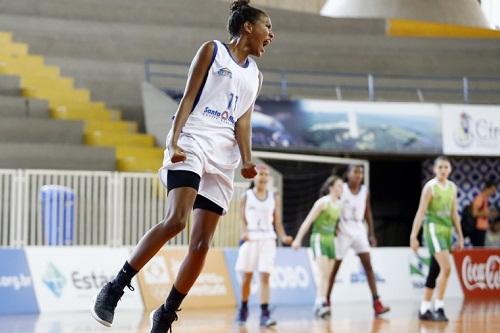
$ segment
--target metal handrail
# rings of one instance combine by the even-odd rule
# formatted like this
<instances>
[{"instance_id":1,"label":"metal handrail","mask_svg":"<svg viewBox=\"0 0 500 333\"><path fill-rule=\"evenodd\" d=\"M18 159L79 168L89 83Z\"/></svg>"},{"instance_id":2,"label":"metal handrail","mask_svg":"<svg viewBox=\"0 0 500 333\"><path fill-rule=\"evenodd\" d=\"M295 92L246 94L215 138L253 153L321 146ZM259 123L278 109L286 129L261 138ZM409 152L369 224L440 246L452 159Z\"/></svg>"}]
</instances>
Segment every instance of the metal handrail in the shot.
<instances>
[{"instance_id":1,"label":"metal handrail","mask_svg":"<svg viewBox=\"0 0 500 333\"><path fill-rule=\"evenodd\" d=\"M270 86L279 87L280 91L280 97L285 98L289 98L289 88L309 88L314 89L329 90L338 97L342 95L342 90L347 91L366 91L368 100L373 102L376 98L376 92L415 92L419 100L423 102L423 91L427 94L434 94L441 93L461 95L465 104L469 103L471 93L478 95L498 95L500 104L500 84L498 89L470 88L470 83L500 83L500 77L460 76L437 76L393 74L356 73L350 72L308 71L310 70L285 70L262 68L263 75L270 74L277 74L280 80L266 79L263 85ZM169 72L165 70L156 70L152 67L156 65L165 66L172 66L185 69L189 68L189 62L169 61L153 59L147 59L145 62L145 80L152 83L153 78L169 78L184 79L187 75ZM406 80L423 81L427 83L447 82L460 84L460 88L455 89L449 88L433 88L418 86L397 86L378 83L380 79L387 80ZM294 82L289 81L291 76L314 77L346 78L357 79L365 79L363 83L358 85L354 84L326 84L320 83ZM160 87L164 90L182 90L178 87Z\"/></svg>"}]
</instances>

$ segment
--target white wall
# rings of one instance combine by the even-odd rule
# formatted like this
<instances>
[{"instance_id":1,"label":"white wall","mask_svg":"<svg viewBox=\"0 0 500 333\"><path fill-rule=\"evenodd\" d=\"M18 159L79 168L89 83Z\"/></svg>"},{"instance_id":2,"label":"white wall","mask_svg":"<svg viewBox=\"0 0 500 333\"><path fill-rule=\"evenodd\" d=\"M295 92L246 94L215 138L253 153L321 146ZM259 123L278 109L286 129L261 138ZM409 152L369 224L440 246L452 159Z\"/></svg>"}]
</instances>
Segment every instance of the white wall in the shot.
<instances>
[{"instance_id":1,"label":"white wall","mask_svg":"<svg viewBox=\"0 0 500 333\"><path fill-rule=\"evenodd\" d=\"M482 0L481 2L481 6L484 13L489 22L491 27L495 29L500 29L500 0Z\"/></svg>"},{"instance_id":2,"label":"white wall","mask_svg":"<svg viewBox=\"0 0 500 333\"><path fill-rule=\"evenodd\" d=\"M489 27L488 21L483 13L477 0L369 0L329 0L321 10L321 14L325 16L340 17L379 18L400 18L470 26L483 27Z\"/></svg>"}]
</instances>

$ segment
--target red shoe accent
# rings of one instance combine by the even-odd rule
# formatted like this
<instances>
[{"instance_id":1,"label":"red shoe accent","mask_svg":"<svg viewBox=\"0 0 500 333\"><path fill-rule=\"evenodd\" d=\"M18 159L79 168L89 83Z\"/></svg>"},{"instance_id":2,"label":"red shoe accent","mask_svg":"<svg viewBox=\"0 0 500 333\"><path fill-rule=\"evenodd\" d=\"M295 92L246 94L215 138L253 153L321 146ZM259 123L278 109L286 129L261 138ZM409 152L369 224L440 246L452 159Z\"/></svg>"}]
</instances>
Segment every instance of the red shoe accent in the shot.
<instances>
[{"instance_id":1,"label":"red shoe accent","mask_svg":"<svg viewBox=\"0 0 500 333\"><path fill-rule=\"evenodd\" d=\"M389 311L390 311L390 307L387 307L383 305L379 299L378 299L374 301L373 305L376 317L377 316L383 314Z\"/></svg>"}]
</instances>

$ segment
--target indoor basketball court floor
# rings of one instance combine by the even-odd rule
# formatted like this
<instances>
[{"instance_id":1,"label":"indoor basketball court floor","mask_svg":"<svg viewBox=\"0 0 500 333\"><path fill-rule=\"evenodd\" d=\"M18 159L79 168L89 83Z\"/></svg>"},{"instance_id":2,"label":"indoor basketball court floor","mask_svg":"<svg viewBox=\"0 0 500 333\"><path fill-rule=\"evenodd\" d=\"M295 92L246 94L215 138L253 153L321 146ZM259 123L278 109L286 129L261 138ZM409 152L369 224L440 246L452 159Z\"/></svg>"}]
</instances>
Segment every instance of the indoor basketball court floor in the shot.
<instances>
[{"instance_id":1,"label":"indoor basketball court floor","mask_svg":"<svg viewBox=\"0 0 500 333\"><path fill-rule=\"evenodd\" d=\"M261 333L268 332L291 333L340 333L344 332L355 333L392 333L415 332L424 333L453 332L489 333L500 332L500 299L485 301L466 301L450 299L446 301L446 310L450 321L446 323L422 322L417 319L418 303L413 301L388 303L392 308L391 312L378 319L374 318L369 302L339 304L335 306L330 320L314 319L310 307L293 307L281 306L274 309L274 315L279 324L272 328L259 328L259 308L251 308L249 322L242 328L235 324L236 309L211 309L183 310L179 313L180 319L173 327L174 333ZM39 315L0 316L0 333L105 333L149 333L149 321L148 314L124 311L117 311L113 328L103 327L93 320L88 312L68 313L46 313Z\"/></svg>"}]
</instances>

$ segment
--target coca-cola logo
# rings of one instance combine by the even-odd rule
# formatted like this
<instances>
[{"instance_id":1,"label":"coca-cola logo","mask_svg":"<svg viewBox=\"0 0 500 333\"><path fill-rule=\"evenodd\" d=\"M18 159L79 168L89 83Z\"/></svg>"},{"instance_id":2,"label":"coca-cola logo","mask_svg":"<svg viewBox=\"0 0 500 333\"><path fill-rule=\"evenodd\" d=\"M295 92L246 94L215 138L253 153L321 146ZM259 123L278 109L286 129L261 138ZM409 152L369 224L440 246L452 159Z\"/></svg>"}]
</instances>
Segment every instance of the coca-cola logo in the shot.
<instances>
[{"instance_id":1,"label":"coca-cola logo","mask_svg":"<svg viewBox=\"0 0 500 333\"><path fill-rule=\"evenodd\" d=\"M465 288L469 290L481 289L482 290L490 289L491 290L500 289L500 257L497 255L488 256L486 263L473 263L470 256L465 256L462 265L462 277Z\"/></svg>"}]
</instances>

